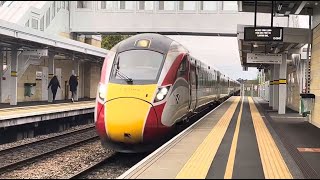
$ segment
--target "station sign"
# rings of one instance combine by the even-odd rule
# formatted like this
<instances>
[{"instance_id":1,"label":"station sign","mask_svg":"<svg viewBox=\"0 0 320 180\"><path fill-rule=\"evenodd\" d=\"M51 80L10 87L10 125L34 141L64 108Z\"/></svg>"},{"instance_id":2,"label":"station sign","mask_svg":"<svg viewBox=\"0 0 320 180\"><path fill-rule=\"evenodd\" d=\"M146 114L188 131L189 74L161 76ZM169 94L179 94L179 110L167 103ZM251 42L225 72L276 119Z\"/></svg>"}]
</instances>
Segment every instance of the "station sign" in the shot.
<instances>
[{"instance_id":1,"label":"station sign","mask_svg":"<svg viewBox=\"0 0 320 180\"><path fill-rule=\"evenodd\" d=\"M23 55L27 55L38 56L48 56L48 49L30 49L28 50L23 50Z\"/></svg>"},{"instance_id":2,"label":"station sign","mask_svg":"<svg viewBox=\"0 0 320 180\"><path fill-rule=\"evenodd\" d=\"M42 80L42 75L43 75L42 71L36 71L36 80Z\"/></svg>"},{"instance_id":3,"label":"station sign","mask_svg":"<svg viewBox=\"0 0 320 180\"><path fill-rule=\"evenodd\" d=\"M281 27L272 27L274 28L268 27L244 27L244 41L283 41L283 28Z\"/></svg>"},{"instance_id":4,"label":"station sign","mask_svg":"<svg viewBox=\"0 0 320 180\"><path fill-rule=\"evenodd\" d=\"M262 64L281 64L282 62L282 54L271 54L255 53L247 53L247 63Z\"/></svg>"}]
</instances>

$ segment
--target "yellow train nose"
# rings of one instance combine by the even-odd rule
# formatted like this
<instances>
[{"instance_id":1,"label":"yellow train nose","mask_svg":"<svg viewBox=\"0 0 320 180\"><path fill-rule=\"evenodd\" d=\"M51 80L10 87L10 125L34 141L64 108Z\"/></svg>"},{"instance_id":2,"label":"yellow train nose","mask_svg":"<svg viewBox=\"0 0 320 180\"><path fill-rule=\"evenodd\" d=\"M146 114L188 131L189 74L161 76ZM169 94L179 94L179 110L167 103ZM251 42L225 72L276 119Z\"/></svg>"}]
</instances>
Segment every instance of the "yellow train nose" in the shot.
<instances>
[{"instance_id":1,"label":"yellow train nose","mask_svg":"<svg viewBox=\"0 0 320 180\"><path fill-rule=\"evenodd\" d=\"M151 105L147 102L141 99L135 98L129 98L123 97L125 98L117 98L110 101L106 103L106 128L109 137L112 141L128 143L137 143L142 142L143 138L143 131L146 119L148 115Z\"/></svg>"}]
</instances>

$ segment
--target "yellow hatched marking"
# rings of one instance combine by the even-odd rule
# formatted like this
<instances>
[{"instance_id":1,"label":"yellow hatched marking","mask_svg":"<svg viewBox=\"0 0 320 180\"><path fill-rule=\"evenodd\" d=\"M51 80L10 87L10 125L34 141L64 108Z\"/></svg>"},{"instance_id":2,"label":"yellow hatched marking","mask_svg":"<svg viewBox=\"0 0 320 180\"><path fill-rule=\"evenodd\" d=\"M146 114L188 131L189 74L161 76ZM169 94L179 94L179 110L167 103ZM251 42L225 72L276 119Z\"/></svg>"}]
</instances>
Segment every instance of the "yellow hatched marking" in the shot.
<instances>
[{"instance_id":1,"label":"yellow hatched marking","mask_svg":"<svg viewBox=\"0 0 320 180\"><path fill-rule=\"evenodd\" d=\"M259 151L263 168L264 174L266 179L293 179L293 178L280 152L275 142L266 126L251 97L249 97L249 102L252 118L255 131L258 144Z\"/></svg>"},{"instance_id":2,"label":"yellow hatched marking","mask_svg":"<svg viewBox=\"0 0 320 180\"><path fill-rule=\"evenodd\" d=\"M244 97L242 97L242 101L238 117L235 131L232 142L230 151L228 160L224 177L226 179L231 179L233 174L234 163L235 159L237 145L239 133L241 118L243 109Z\"/></svg>"},{"instance_id":3,"label":"yellow hatched marking","mask_svg":"<svg viewBox=\"0 0 320 180\"><path fill-rule=\"evenodd\" d=\"M206 176L215 156L223 138L226 132L233 115L240 100L240 97L237 97L228 109L223 116L209 134L200 145L177 175L176 178L179 179L191 178L196 179L202 179L206 178Z\"/></svg>"}]
</instances>

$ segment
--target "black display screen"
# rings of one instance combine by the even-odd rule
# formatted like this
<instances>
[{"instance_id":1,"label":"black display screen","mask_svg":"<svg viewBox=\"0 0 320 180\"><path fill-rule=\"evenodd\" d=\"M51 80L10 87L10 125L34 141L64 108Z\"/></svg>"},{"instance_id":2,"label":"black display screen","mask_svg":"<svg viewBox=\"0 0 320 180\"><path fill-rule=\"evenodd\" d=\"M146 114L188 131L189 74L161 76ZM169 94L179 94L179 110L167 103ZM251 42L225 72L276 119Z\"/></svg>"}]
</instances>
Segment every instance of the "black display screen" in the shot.
<instances>
[{"instance_id":1,"label":"black display screen","mask_svg":"<svg viewBox=\"0 0 320 180\"><path fill-rule=\"evenodd\" d=\"M247 41L283 41L283 28L281 27L272 27L274 28L268 27L245 27L244 30L244 40Z\"/></svg>"}]
</instances>

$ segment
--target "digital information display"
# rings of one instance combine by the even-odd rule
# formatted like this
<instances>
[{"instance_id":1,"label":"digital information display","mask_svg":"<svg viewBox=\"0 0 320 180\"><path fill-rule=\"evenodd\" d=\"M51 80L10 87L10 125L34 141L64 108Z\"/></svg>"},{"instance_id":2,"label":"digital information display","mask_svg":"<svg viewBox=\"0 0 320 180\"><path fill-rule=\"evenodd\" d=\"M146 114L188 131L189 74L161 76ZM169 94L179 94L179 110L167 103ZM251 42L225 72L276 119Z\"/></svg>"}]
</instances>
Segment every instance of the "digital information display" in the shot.
<instances>
[{"instance_id":1,"label":"digital information display","mask_svg":"<svg viewBox=\"0 0 320 180\"><path fill-rule=\"evenodd\" d=\"M274 28L268 27L259 27L253 28L255 27L244 27L244 41L283 41L283 28L281 27L272 27Z\"/></svg>"}]
</instances>

